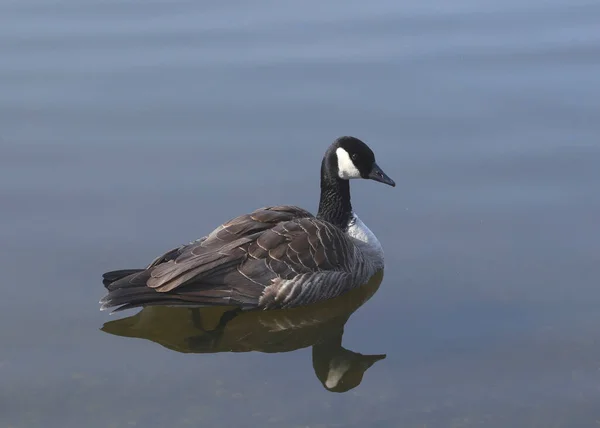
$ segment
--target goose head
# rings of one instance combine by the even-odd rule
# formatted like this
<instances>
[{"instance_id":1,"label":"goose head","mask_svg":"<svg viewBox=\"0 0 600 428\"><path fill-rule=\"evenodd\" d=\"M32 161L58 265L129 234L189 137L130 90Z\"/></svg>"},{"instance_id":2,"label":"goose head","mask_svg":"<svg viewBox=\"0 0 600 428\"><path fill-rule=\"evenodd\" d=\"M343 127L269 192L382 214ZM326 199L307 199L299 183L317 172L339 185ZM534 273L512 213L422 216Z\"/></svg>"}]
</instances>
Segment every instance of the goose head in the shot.
<instances>
[{"instance_id":1,"label":"goose head","mask_svg":"<svg viewBox=\"0 0 600 428\"><path fill-rule=\"evenodd\" d=\"M358 179L368 179L380 182L395 187L395 183L378 165L375 160L375 156L372 150L362 141L357 138L349 136L339 137L332 145L328 155L336 159L330 164L339 178L343 180Z\"/></svg>"}]
</instances>

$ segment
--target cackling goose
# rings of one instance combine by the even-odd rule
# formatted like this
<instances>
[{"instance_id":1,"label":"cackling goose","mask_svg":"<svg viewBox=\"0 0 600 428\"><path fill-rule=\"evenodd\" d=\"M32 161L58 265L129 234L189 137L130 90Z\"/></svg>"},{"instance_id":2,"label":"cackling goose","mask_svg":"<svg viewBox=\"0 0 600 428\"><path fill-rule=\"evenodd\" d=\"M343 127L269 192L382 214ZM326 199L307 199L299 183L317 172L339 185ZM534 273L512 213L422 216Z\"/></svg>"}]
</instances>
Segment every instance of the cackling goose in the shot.
<instances>
[{"instance_id":1,"label":"cackling goose","mask_svg":"<svg viewBox=\"0 0 600 428\"><path fill-rule=\"evenodd\" d=\"M199 240L172 250L157 258L145 269L111 271L103 275L108 294L100 301L102 310L114 307L118 310L150 305L197 306L213 305L234 306L244 309L273 309L294 307L336 297L362 284L384 267L383 249L376 237L352 210L349 179L369 179L395 186L394 181L385 174L377 164L372 150L362 141L353 137L340 137L333 142L324 155L321 168L321 193L317 217L297 206L275 206L263 208L230 220Z\"/></svg>"}]
</instances>

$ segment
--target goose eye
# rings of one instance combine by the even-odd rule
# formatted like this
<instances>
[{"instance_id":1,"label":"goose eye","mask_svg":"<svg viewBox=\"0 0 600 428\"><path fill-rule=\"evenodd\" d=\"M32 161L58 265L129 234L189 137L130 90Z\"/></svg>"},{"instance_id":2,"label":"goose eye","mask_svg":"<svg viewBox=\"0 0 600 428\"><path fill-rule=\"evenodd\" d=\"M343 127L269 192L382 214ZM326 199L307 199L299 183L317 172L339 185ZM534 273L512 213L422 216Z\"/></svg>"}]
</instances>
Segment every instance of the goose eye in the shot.
<instances>
[{"instance_id":1,"label":"goose eye","mask_svg":"<svg viewBox=\"0 0 600 428\"><path fill-rule=\"evenodd\" d=\"M352 154L351 158L354 162L355 161L358 159L358 154L354 153L355 154Z\"/></svg>"}]
</instances>

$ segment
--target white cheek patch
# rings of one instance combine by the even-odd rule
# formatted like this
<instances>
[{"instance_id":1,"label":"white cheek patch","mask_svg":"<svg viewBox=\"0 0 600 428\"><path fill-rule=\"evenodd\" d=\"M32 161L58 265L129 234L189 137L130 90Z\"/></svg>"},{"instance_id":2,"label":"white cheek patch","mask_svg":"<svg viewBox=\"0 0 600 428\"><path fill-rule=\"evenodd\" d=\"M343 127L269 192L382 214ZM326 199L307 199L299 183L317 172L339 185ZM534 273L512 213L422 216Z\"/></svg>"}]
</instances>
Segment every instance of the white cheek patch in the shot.
<instances>
[{"instance_id":1,"label":"white cheek patch","mask_svg":"<svg viewBox=\"0 0 600 428\"><path fill-rule=\"evenodd\" d=\"M336 153L338 161L338 174L341 179L345 179L362 178L359 171L351 160L350 156L346 150L340 147L341 148L337 148Z\"/></svg>"}]
</instances>

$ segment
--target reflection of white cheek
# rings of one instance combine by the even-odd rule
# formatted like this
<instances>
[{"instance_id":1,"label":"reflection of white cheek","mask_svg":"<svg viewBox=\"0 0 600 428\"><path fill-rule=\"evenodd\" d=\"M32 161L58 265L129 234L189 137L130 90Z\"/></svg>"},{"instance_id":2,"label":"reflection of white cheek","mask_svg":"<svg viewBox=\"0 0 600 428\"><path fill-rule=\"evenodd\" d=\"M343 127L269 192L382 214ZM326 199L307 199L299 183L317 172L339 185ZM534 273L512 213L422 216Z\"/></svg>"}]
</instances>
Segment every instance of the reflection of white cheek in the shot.
<instances>
[{"instance_id":1,"label":"reflection of white cheek","mask_svg":"<svg viewBox=\"0 0 600 428\"><path fill-rule=\"evenodd\" d=\"M349 362L345 361L340 362L336 365L336 361L332 361L331 360L327 378L325 382L325 386L330 389L336 387L346 372L349 370L350 366Z\"/></svg>"},{"instance_id":2,"label":"reflection of white cheek","mask_svg":"<svg viewBox=\"0 0 600 428\"><path fill-rule=\"evenodd\" d=\"M346 150L342 148L337 148L336 153L338 161L338 176L343 179L362 178L359 171L351 160L350 156Z\"/></svg>"}]
</instances>

